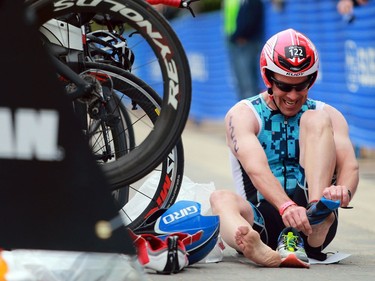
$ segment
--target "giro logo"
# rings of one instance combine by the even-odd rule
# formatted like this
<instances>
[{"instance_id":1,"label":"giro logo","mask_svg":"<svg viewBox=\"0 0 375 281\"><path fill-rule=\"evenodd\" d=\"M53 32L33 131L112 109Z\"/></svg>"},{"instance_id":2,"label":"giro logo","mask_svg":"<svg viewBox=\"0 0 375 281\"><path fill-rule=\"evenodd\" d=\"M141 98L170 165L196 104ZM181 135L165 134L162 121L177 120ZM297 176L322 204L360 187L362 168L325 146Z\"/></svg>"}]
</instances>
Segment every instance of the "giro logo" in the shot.
<instances>
[{"instance_id":1,"label":"giro logo","mask_svg":"<svg viewBox=\"0 0 375 281\"><path fill-rule=\"evenodd\" d=\"M17 109L14 114L10 108L0 108L0 127L2 130L0 141L0 158L5 159L30 160L36 159L42 161L58 161L62 160L64 153L58 147L58 131L59 113L54 110Z\"/></svg>"},{"instance_id":2,"label":"giro logo","mask_svg":"<svg viewBox=\"0 0 375 281\"><path fill-rule=\"evenodd\" d=\"M115 13L121 15L137 25L144 30L152 39L155 45L159 47L160 54L167 65L167 70L169 90L168 97L168 104L172 106L176 111L178 106L179 83L178 72L169 47L165 43L168 38L163 38L161 34L155 30L150 21L144 18L136 11L115 0L94 0L90 1L84 0L79 0L75 1L69 0L62 0L54 2L54 10L58 11L70 8L74 6L81 7L94 7L102 5L110 6L109 9Z\"/></svg>"},{"instance_id":3,"label":"giro logo","mask_svg":"<svg viewBox=\"0 0 375 281\"><path fill-rule=\"evenodd\" d=\"M174 212L171 214L164 216L162 219L165 224L169 224L176 221L181 219L189 215L191 215L199 212L196 206L190 206L188 207L187 207L178 211Z\"/></svg>"}]
</instances>

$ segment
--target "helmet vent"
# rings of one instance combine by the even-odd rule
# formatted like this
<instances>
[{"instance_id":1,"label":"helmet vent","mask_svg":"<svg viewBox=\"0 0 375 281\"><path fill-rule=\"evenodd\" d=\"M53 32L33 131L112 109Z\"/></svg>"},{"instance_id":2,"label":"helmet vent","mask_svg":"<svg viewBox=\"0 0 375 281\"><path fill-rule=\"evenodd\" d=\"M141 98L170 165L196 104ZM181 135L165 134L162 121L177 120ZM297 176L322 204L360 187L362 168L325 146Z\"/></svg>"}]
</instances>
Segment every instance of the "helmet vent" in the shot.
<instances>
[{"instance_id":1,"label":"helmet vent","mask_svg":"<svg viewBox=\"0 0 375 281\"><path fill-rule=\"evenodd\" d=\"M307 69L308 67L311 63L311 57L310 57L305 60L300 64L298 65L294 65L290 63L281 56L279 54L278 58L278 62L279 60L280 65L288 70L294 72L298 72Z\"/></svg>"}]
</instances>

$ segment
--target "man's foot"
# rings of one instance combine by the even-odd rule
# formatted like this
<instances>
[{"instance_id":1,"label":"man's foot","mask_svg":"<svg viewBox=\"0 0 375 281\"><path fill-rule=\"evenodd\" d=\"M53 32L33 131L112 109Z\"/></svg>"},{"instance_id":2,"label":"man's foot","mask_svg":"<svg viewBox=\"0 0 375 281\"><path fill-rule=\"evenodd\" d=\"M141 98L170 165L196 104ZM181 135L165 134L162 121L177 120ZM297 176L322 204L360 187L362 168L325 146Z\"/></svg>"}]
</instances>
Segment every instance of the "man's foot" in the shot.
<instances>
[{"instance_id":1,"label":"man's foot","mask_svg":"<svg viewBox=\"0 0 375 281\"><path fill-rule=\"evenodd\" d=\"M327 199L323 197L317 202L311 203L307 206L307 216L310 223L310 225L314 225L322 223L334 210L338 209L340 205L340 201L339 200L335 201Z\"/></svg>"},{"instance_id":2,"label":"man's foot","mask_svg":"<svg viewBox=\"0 0 375 281\"><path fill-rule=\"evenodd\" d=\"M246 226L240 226L237 231L235 235L235 240L239 248L245 257L254 262L260 265L271 267L279 267L281 260L279 254L261 241L259 233L252 229Z\"/></svg>"},{"instance_id":3,"label":"man's foot","mask_svg":"<svg viewBox=\"0 0 375 281\"><path fill-rule=\"evenodd\" d=\"M297 230L291 227L286 228L280 233L277 250L281 257L281 262L280 267L296 267L309 268L309 260L305 252L303 240L299 234Z\"/></svg>"},{"instance_id":4,"label":"man's foot","mask_svg":"<svg viewBox=\"0 0 375 281\"><path fill-rule=\"evenodd\" d=\"M308 244L312 247L317 248L315 247L320 247L324 242L329 231L335 219L335 215L332 213L326 217L323 222L322 222L318 224L312 225L312 234L309 235L307 239Z\"/></svg>"}]
</instances>

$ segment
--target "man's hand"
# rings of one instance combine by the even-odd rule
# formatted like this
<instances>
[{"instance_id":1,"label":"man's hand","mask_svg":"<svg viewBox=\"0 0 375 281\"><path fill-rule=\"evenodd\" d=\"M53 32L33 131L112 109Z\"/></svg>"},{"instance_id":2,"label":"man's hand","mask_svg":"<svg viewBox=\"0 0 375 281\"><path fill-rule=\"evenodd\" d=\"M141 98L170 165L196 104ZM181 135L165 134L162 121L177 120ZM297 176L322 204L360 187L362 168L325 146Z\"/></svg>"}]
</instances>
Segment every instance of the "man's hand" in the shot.
<instances>
[{"instance_id":1,"label":"man's hand","mask_svg":"<svg viewBox=\"0 0 375 281\"><path fill-rule=\"evenodd\" d=\"M288 207L285 211L282 216L282 219L286 227L293 227L297 229L298 231L302 231L306 236L310 235L312 233L312 229L308 220L306 213L306 208L297 205L293 205L293 206Z\"/></svg>"},{"instance_id":2,"label":"man's hand","mask_svg":"<svg viewBox=\"0 0 375 281\"><path fill-rule=\"evenodd\" d=\"M348 206L351 199L350 191L349 191L348 187L340 185L331 185L330 187L326 187L323 191L323 195L326 199L335 200L333 201L340 200L340 207L346 207Z\"/></svg>"}]
</instances>

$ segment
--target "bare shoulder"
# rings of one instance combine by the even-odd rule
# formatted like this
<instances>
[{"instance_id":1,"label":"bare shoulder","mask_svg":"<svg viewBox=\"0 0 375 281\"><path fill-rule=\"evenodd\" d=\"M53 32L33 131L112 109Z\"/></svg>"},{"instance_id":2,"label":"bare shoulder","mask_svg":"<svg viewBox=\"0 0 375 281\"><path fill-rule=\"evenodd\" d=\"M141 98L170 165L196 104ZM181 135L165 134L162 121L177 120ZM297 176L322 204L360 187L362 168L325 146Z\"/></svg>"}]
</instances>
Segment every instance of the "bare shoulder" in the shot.
<instances>
[{"instance_id":1,"label":"bare shoulder","mask_svg":"<svg viewBox=\"0 0 375 281\"><path fill-rule=\"evenodd\" d=\"M244 120L246 118L250 118L250 119L254 118L254 115L248 104L245 104L247 103L242 101L237 103L232 107L230 108L225 117L226 122L228 122L230 118L231 119L240 119Z\"/></svg>"},{"instance_id":2,"label":"bare shoulder","mask_svg":"<svg viewBox=\"0 0 375 281\"><path fill-rule=\"evenodd\" d=\"M230 108L226 115L226 117L227 117L234 114L238 114L243 111L245 111L245 112L249 109L247 104L243 101L239 101L241 102L238 102L233 106Z\"/></svg>"},{"instance_id":3,"label":"bare shoulder","mask_svg":"<svg viewBox=\"0 0 375 281\"><path fill-rule=\"evenodd\" d=\"M238 102L228 111L225 117L225 123L227 128L231 128L235 123L237 127L246 128L248 129L253 128L257 125L256 117L255 116L249 105L244 102Z\"/></svg>"}]
</instances>

